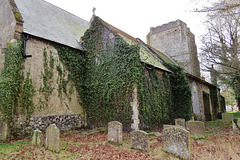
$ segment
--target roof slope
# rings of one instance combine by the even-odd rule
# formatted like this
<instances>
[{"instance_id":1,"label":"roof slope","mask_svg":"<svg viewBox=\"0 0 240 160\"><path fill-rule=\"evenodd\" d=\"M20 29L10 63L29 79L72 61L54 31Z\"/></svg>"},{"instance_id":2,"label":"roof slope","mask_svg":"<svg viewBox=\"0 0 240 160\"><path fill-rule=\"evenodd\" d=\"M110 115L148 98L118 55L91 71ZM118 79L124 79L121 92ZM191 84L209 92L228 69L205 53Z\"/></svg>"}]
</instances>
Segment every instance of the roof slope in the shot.
<instances>
[{"instance_id":1,"label":"roof slope","mask_svg":"<svg viewBox=\"0 0 240 160\"><path fill-rule=\"evenodd\" d=\"M49 3L43 0L14 0L23 18L24 23L23 24L23 32L29 34L42 38L68 46L74 48L79 49L83 49L78 42L80 41L80 37L82 37L84 33L89 27L90 23L68 12Z\"/></svg>"},{"instance_id":2,"label":"roof slope","mask_svg":"<svg viewBox=\"0 0 240 160\"><path fill-rule=\"evenodd\" d=\"M151 65L155 67L166 71L171 72L171 71L164 66L163 63L164 62L172 63L177 65L175 61L170 58L170 57L163 54L155 49L151 47L150 47L141 40L139 38L135 38L117 28L113 26L102 20L103 24L106 26L118 35L126 42L130 45L138 45L140 48L140 57L141 61L147 64Z\"/></svg>"}]
</instances>

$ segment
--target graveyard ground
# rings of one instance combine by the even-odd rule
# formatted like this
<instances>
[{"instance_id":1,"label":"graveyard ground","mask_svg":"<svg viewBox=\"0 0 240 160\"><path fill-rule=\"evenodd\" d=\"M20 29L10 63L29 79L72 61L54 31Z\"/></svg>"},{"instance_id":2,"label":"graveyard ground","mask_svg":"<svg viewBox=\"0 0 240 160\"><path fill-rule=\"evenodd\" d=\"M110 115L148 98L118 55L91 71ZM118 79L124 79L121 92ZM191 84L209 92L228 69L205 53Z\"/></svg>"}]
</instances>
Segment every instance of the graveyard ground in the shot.
<instances>
[{"instance_id":1,"label":"graveyard ground","mask_svg":"<svg viewBox=\"0 0 240 160\"><path fill-rule=\"evenodd\" d=\"M60 153L52 153L51 151L45 150L44 146L40 147L35 146L31 145L31 136L20 137L16 140L12 140L9 144L0 144L0 159L40 159L38 160L46 159L50 160L53 159L57 159L61 160L66 159L145 159L178 159L169 154L164 152L163 149L162 136L155 136L153 131L149 133L150 145L150 152L148 153L143 152L130 149L130 137L129 133L123 133L123 145L119 145L111 144L107 142L107 132L97 133L92 133L88 130L77 130L73 131L67 131L61 133L61 149ZM240 160L240 152L239 148L240 144L240 131L234 133L230 124L223 123L220 119L215 121L207 122L206 125L206 138L202 139L192 139L192 159L195 160L224 159ZM156 131L161 133L161 130L160 130Z\"/></svg>"}]
</instances>

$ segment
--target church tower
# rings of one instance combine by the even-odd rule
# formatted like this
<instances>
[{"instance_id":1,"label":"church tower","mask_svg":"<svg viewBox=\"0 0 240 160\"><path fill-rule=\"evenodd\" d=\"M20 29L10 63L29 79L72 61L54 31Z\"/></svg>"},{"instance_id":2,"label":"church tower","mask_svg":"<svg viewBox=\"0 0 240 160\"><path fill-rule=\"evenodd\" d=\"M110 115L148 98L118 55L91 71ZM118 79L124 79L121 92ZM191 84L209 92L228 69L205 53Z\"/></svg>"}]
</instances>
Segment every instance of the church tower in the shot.
<instances>
[{"instance_id":1,"label":"church tower","mask_svg":"<svg viewBox=\"0 0 240 160\"><path fill-rule=\"evenodd\" d=\"M170 22L166 24L160 25L162 26L152 27L150 28L150 32L147 36L147 44L157 49L162 52L167 54L177 61L187 72L195 76L200 77L200 69L198 57L197 52L197 48L195 42L195 37L193 33L192 34L190 30L185 23L180 20L175 20L177 21Z\"/></svg>"}]
</instances>

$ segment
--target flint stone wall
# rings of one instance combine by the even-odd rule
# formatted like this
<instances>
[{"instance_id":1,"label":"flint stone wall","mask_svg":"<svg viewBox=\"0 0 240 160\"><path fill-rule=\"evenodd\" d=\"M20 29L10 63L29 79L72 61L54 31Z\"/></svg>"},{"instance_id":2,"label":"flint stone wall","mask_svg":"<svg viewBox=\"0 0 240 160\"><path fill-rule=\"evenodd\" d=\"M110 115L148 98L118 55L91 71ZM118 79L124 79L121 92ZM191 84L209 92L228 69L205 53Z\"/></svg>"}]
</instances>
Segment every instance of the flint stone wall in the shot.
<instances>
[{"instance_id":1,"label":"flint stone wall","mask_svg":"<svg viewBox=\"0 0 240 160\"><path fill-rule=\"evenodd\" d=\"M234 120L234 115L231 113L222 113L222 121L226 123L228 123L232 122L233 118Z\"/></svg>"},{"instance_id":2,"label":"flint stone wall","mask_svg":"<svg viewBox=\"0 0 240 160\"><path fill-rule=\"evenodd\" d=\"M67 114L63 115L54 115L42 116L34 117L30 119L30 125L34 131L38 129L44 132L46 131L47 127L51 124L56 124L57 127L61 130L66 130L74 128L79 128L83 126L84 126L84 118L79 114Z\"/></svg>"},{"instance_id":3,"label":"flint stone wall","mask_svg":"<svg viewBox=\"0 0 240 160\"><path fill-rule=\"evenodd\" d=\"M190 134L187 130L182 127L178 126L171 126L173 127L168 127L163 130L163 140L164 150L167 152L172 153L182 158L183 159L190 159L191 157L191 143Z\"/></svg>"}]
</instances>

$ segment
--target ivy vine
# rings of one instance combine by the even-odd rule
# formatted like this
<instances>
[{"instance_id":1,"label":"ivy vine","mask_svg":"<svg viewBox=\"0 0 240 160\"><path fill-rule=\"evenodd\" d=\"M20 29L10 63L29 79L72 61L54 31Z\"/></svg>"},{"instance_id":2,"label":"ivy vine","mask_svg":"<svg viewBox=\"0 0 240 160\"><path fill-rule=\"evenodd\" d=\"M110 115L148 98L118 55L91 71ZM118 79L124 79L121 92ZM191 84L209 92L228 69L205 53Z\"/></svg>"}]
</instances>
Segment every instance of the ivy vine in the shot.
<instances>
[{"instance_id":1,"label":"ivy vine","mask_svg":"<svg viewBox=\"0 0 240 160\"><path fill-rule=\"evenodd\" d=\"M4 118L11 122L16 112L17 107L21 107L22 113L27 115L27 117L30 117L34 109L33 104L34 88L32 82L32 81L29 77L30 73L28 71L26 79L25 77L24 79L23 68L23 64L24 60L22 57L22 52L23 44L21 39L13 43L11 43L7 44L7 47L5 51L5 58L4 67L1 73L0 80L0 111Z\"/></svg>"},{"instance_id":2,"label":"ivy vine","mask_svg":"<svg viewBox=\"0 0 240 160\"><path fill-rule=\"evenodd\" d=\"M108 122L115 120L121 122L125 128L130 128L132 115L132 109L131 105L134 86L138 87L138 97L140 113L140 121L142 127L151 128L170 122L173 118L178 117L189 119L191 116L191 90L185 74L182 69L173 65L165 64L173 73L164 73L160 74L158 69L149 70L145 68L145 64L141 62L139 54L141 48L136 44L131 46L115 33L114 38L110 38L109 34L111 31L106 27L104 22L96 16L90 27L85 33L82 39L87 50L86 52L81 52L68 47L55 44L57 50L61 61L70 72L69 77L74 82L80 98L81 104L86 112L88 123L93 126L100 126L107 125ZM61 72L59 67L59 73Z\"/></svg>"}]
</instances>

